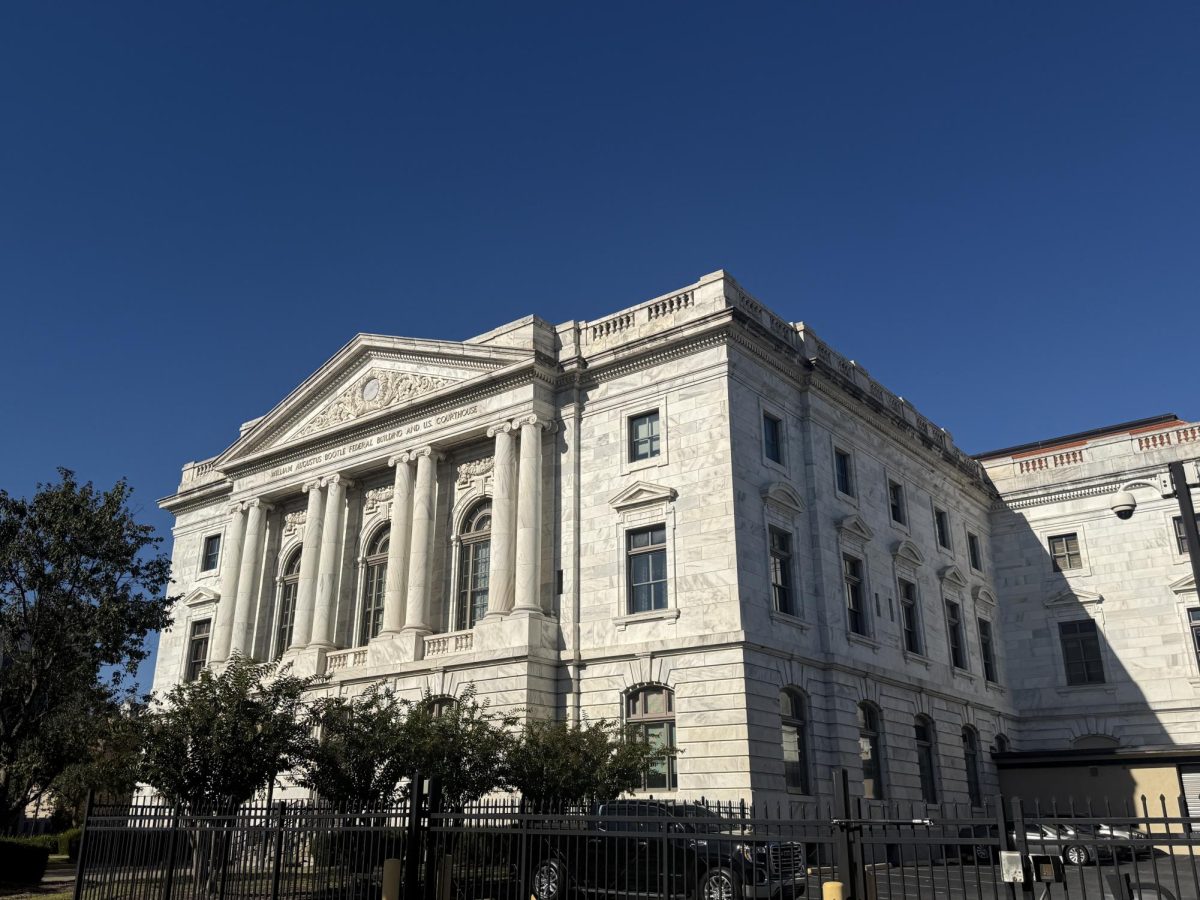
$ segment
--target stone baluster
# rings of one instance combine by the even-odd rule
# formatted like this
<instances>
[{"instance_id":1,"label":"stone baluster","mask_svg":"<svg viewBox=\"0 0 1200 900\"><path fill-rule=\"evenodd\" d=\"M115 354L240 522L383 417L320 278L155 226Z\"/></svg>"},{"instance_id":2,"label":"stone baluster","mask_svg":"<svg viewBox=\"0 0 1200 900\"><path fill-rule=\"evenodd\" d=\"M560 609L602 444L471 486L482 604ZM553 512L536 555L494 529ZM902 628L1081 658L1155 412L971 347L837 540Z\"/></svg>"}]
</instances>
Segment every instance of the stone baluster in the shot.
<instances>
[{"instance_id":1,"label":"stone baluster","mask_svg":"<svg viewBox=\"0 0 1200 900\"><path fill-rule=\"evenodd\" d=\"M395 477L391 513L383 621L380 636L396 634L403 628L405 621L405 596L407 584L409 552L413 511L413 472L410 454L404 453L388 459L388 464L395 467Z\"/></svg>"},{"instance_id":2,"label":"stone baluster","mask_svg":"<svg viewBox=\"0 0 1200 900\"><path fill-rule=\"evenodd\" d=\"M255 589L259 580L267 519L266 514L272 508L257 498L246 502L248 512L243 549L241 556L234 611L231 645L230 653L253 657L253 649L250 645L253 635L255 600Z\"/></svg>"},{"instance_id":3,"label":"stone baluster","mask_svg":"<svg viewBox=\"0 0 1200 900\"><path fill-rule=\"evenodd\" d=\"M305 483L303 489L308 495L308 500L297 589L296 611L291 641L288 649L303 649L310 642L314 616L319 555L323 528L323 516L325 504L325 492L318 481Z\"/></svg>"},{"instance_id":4,"label":"stone baluster","mask_svg":"<svg viewBox=\"0 0 1200 900\"><path fill-rule=\"evenodd\" d=\"M495 438L492 509L491 542L489 573L488 615L506 614L512 610L514 599L514 583L516 504L517 473L511 422L503 422L488 429L488 436Z\"/></svg>"},{"instance_id":5,"label":"stone baluster","mask_svg":"<svg viewBox=\"0 0 1200 900\"><path fill-rule=\"evenodd\" d=\"M212 662L222 662L229 658L234 622L237 590L244 537L246 513L241 503L230 506L229 510L232 517L224 538L221 554L220 598L218 604L213 639Z\"/></svg>"},{"instance_id":6,"label":"stone baluster","mask_svg":"<svg viewBox=\"0 0 1200 900\"><path fill-rule=\"evenodd\" d=\"M411 454L417 463L413 497L411 536L404 631L410 634L423 634L430 631L431 568L434 530L436 479L436 467L441 455L429 447L415 451Z\"/></svg>"},{"instance_id":7,"label":"stone baluster","mask_svg":"<svg viewBox=\"0 0 1200 900\"><path fill-rule=\"evenodd\" d=\"M345 489L352 484L342 475L333 475L324 479L326 497L322 529L312 630L309 646L327 649L334 648L332 631L336 606L335 588L339 581L344 524Z\"/></svg>"},{"instance_id":8,"label":"stone baluster","mask_svg":"<svg viewBox=\"0 0 1200 900\"><path fill-rule=\"evenodd\" d=\"M547 423L531 415L518 420L521 430L517 511L515 585L515 611L541 612L540 582L541 573L542 443L542 433Z\"/></svg>"}]
</instances>

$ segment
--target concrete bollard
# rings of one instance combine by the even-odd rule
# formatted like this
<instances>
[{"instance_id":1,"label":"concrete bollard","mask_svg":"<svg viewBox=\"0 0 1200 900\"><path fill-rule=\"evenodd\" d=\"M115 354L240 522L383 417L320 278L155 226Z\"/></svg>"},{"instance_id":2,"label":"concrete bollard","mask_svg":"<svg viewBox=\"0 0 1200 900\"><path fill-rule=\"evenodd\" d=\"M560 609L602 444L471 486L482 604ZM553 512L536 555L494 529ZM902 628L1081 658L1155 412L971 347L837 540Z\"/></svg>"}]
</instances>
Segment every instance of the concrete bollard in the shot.
<instances>
[{"instance_id":1,"label":"concrete bollard","mask_svg":"<svg viewBox=\"0 0 1200 900\"><path fill-rule=\"evenodd\" d=\"M824 882L822 889L822 896L823 900L844 900L845 896L844 891L844 883L836 881Z\"/></svg>"},{"instance_id":2,"label":"concrete bollard","mask_svg":"<svg viewBox=\"0 0 1200 900\"><path fill-rule=\"evenodd\" d=\"M382 884L382 900L399 900L401 891L402 863L400 859L390 858L384 861Z\"/></svg>"}]
</instances>

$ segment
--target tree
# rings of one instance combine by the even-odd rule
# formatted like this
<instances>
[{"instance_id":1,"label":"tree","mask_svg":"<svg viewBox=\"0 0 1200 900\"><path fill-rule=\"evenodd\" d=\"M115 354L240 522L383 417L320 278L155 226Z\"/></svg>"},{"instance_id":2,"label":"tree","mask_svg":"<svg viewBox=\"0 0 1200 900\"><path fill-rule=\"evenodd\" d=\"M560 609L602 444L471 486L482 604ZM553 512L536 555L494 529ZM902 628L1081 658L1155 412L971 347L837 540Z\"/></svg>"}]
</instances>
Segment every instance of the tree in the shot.
<instances>
[{"instance_id":1,"label":"tree","mask_svg":"<svg viewBox=\"0 0 1200 900\"><path fill-rule=\"evenodd\" d=\"M312 790L319 797L352 811L367 811L385 808L399 797L401 780L410 773L406 750L405 707L391 691L376 685L354 698L328 697L314 702L311 723L319 729L320 735L301 762L297 783Z\"/></svg>"},{"instance_id":2,"label":"tree","mask_svg":"<svg viewBox=\"0 0 1200 900\"><path fill-rule=\"evenodd\" d=\"M632 734L624 734L619 723L602 720L572 724L560 721L532 720L527 722L508 754L506 777L508 786L521 792L524 799L538 803L571 801L592 803L611 799L640 786L644 772L650 765L665 758L668 749L654 746Z\"/></svg>"},{"instance_id":3,"label":"tree","mask_svg":"<svg viewBox=\"0 0 1200 900\"><path fill-rule=\"evenodd\" d=\"M89 723L86 731L92 738L86 756L66 767L52 783L49 792L53 797L56 814L65 816L73 826L81 824L88 794L94 792L99 803L115 803L127 801L132 795L138 782L141 762L141 736L140 717L145 710L144 704L128 701L119 706L115 704L94 722Z\"/></svg>"},{"instance_id":4,"label":"tree","mask_svg":"<svg viewBox=\"0 0 1200 900\"><path fill-rule=\"evenodd\" d=\"M457 699L439 698L427 691L420 701L406 703L408 711L404 727L404 741L412 769L423 778L434 779L439 786L444 808L457 810L504 784L505 759L513 740L511 732L518 720L514 715L497 713L491 710L488 703L477 701L475 688L473 684L466 686Z\"/></svg>"},{"instance_id":5,"label":"tree","mask_svg":"<svg viewBox=\"0 0 1200 900\"><path fill-rule=\"evenodd\" d=\"M108 491L97 491L90 482L81 486L69 470L59 469L59 482L39 485L32 499L18 498L0 490L0 830L14 822L26 805L40 797L67 766L87 754L93 738L81 724L97 720L115 702L133 692L127 680L147 654L145 637L170 624L169 559L155 549L160 542L150 526L137 523L127 504L132 491L123 479Z\"/></svg>"},{"instance_id":6,"label":"tree","mask_svg":"<svg viewBox=\"0 0 1200 900\"><path fill-rule=\"evenodd\" d=\"M236 654L219 674L206 668L195 681L176 685L142 718L143 779L183 811L232 810L272 782L279 773L292 768L313 751L310 729L302 698L306 690L323 681L325 676L298 677L277 662L257 663Z\"/></svg>"}]
</instances>

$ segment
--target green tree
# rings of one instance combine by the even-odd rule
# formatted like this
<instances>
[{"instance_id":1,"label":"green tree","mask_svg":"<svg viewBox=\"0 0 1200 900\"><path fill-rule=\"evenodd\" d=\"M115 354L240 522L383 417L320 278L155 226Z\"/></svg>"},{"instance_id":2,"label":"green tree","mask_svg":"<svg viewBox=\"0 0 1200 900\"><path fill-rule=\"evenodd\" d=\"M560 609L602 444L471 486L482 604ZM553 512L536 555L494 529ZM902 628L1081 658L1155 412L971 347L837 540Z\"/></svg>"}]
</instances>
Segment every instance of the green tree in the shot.
<instances>
[{"instance_id":1,"label":"green tree","mask_svg":"<svg viewBox=\"0 0 1200 900\"><path fill-rule=\"evenodd\" d=\"M278 774L294 767L312 752L311 730L304 704L305 691L324 680L324 676L297 677L277 662L260 663L235 655L219 674L207 669L194 681L176 685L160 699L142 719L142 779L183 811L234 809L272 782Z\"/></svg>"},{"instance_id":2,"label":"green tree","mask_svg":"<svg viewBox=\"0 0 1200 900\"><path fill-rule=\"evenodd\" d=\"M524 799L537 803L574 801L592 803L611 799L640 786L644 772L653 764L664 759L669 750L652 745L632 734L624 734L619 723L601 720L572 724L560 721L534 720L527 722L507 754L506 781L509 787L521 792Z\"/></svg>"},{"instance_id":3,"label":"green tree","mask_svg":"<svg viewBox=\"0 0 1200 900\"><path fill-rule=\"evenodd\" d=\"M391 691L376 685L356 697L326 697L315 702L311 714L312 724L319 730L319 736L299 765L297 783L310 789L319 797L350 810L365 811L381 809L394 802L399 796L401 780L408 775L410 765L406 748L405 707Z\"/></svg>"},{"instance_id":4,"label":"green tree","mask_svg":"<svg viewBox=\"0 0 1200 900\"><path fill-rule=\"evenodd\" d=\"M79 485L71 471L60 469L58 483L40 484L31 500L0 492L0 830L13 822L27 804L39 798L69 765L86 757L95 740L87 724L101 720L114 703L133 692L129 679L146 655L145 636L170 624L169 559L155 550L160 542L150 526L137 523L127 504L132 491L123 479L109 491L98 491L90 483Z\"/></svg>"},{"instance_id":5,"label":"green tree","mask_svg":"<svg viewBox=\"0 0 1200 900\"><path fill-rule=\"evenodd\" d=\"M140 718L146 707L133 701L119 705L114 704L86 728L92 740L86 756L66 767L52 783L49 791L54 801L56 814L65 816L73 826L81 824L88 794L94 792L99 803L121 803L131 796L138 782L141 763L141 735Z\"/></svg>"},{"instance_id":6,"label":"green tree","mask_svg":"<svg viewBox=\"0 0 1200 900\"><path fill-rule=\"evenodd\" d=\"M478 701L474 684L466 686L456 699L440 698L428 692L418 701L405 703L408 708L404 726L404 744L413 770L423 778L434 779L440 787L443 804L448 809L459 809L504 784L505 760L513 741L512 731L518 721L515 715L493 712L487 702Z\"/></svg>"}]
</instances>

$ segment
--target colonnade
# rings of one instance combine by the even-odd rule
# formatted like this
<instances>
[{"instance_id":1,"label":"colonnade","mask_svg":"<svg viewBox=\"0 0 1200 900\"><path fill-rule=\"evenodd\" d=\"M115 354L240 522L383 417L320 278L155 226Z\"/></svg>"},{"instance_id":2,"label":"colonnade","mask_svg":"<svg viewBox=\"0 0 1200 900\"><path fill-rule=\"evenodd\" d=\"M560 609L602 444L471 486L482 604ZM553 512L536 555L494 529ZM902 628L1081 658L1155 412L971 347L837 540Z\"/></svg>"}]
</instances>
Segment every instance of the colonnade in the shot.
<instances>
[{"instance_id":1,"label":"colonnade","mask_svg":"<svg viewBox=\"0 0 1200 900\"><path fill-rule=\"evenodd\" d=\"M551 425L546 419L530 415L491 426L486 433L494 442L491 543L487 616L541 613L542 461L542 433ZM382 627L377 641L404 634L415 640L432 631L433 562L436 527L437 466L443 455L430 446L393 455L387 462L394 474ZM306 483L307 505L290 650L333 649L337 589L347 525L345 495L352 482L339 473ZM232 505L232 518L224 540L220 595L214 630L212 662L224 662L234 653L253 655L254 626L258 616L254 587L261 573L269 504L258 498Z\"/></svg>"}]
</instances>

